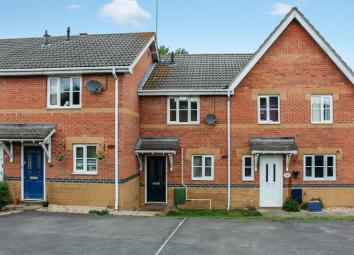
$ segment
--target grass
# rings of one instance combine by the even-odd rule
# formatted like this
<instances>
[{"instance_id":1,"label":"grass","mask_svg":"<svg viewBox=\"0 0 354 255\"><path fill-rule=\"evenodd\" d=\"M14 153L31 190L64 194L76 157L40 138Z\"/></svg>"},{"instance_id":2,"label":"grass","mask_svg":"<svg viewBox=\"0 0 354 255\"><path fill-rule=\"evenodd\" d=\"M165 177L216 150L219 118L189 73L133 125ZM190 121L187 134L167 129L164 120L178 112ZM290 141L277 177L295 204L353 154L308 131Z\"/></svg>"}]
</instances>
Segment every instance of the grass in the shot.
<instances>
[{"instance_id":1,"label":"grass","mask_svg":"<svg viewBox=\"0 0 354 255\"><path fill-rule=\"evenodd\" d=\"M231 211L221 210L193 209L189 209L173 210L166 213L165 216L170 217L192 217L203 218L226 219L235 219L256 220L279 221L293 220L308 221L320 220L329 221L354 221L354 215L350 216L336 215L318 215L320 214L312 215L303 215L295 214L283 215L263 215L256 209L246 209L248 210L239 209L229 210Z\"/></svg>"},{"instance_id":2,"label":"grass","mask_svg":"<svg viewBox=\"0 0 354 255\"><path fill-rule=\"evenodd\" d=\"M243 210L241 209L236 209L228 211L226 210L221 210L193 209L182 209L184 210L170 211L166 214L166 216L171 217L195 217L216 218L221 218L238 219L242 219L246 218L251 219L258 219L262 217L262 214L256 209Z\"/></svg>"}]
</instances>

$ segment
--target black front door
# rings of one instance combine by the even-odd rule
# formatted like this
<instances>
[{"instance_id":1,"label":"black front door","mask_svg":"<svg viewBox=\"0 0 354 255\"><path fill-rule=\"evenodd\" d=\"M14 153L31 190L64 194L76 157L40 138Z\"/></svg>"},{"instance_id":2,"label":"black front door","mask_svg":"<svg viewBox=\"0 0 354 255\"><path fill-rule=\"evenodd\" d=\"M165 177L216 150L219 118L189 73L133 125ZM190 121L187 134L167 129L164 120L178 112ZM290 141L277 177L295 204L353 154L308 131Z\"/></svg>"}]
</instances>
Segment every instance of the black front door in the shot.
<instances>
[{"instance_id":1,"label":"black front door","mask_svg":"<svg viewBox=\"0 0 354 255\"><path fill-rule=\"evenodd\" d=\"M147 159L146 179L147 191L147 202L166 202L166 157L162 156L148 156Z\"/></svg>"}]
</instances>

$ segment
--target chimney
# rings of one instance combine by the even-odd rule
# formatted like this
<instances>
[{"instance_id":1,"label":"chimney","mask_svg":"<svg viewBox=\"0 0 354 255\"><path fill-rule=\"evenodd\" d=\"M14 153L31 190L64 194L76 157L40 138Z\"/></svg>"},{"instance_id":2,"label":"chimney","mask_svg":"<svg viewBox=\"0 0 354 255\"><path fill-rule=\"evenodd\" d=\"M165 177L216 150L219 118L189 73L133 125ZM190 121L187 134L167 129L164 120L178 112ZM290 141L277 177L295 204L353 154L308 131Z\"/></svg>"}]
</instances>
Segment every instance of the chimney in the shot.
<instances>
[{"instance_id":1,"label":"chimney","mask_svg":"<svg viewBox=\"0 0 354 255\"><path fill-rule=\"evenodd\" d=\"M67 27L67 31L66 40L69 41L70 41L70 27Z\"/></svg>"},{"instance_id":2,"label":"chimney","mask_svg":"<svg viewBox=\"0 0 354 255\"><path fill-rule=\"evenodd\" d=\"M45 30L44 37L44 45L49 45L49 37L50 37L47 30Z\"/></svg>"},{"instance_id":3,"label":"chimney","mask_svg":"<svg viewBox=\"0 0 354 255\"><path fill-rule=\"evenodd\" d=\"M175 55L174 52L171 52L170 57L170 64L175 64L174 55Z\"/></svg>"},{"instance_id":4,"label":"chimney","mask_svg":"<svg viewBox=\"0 0 354 255\"><path fill-rule=\"evenodd\" d=\"M87 36L89 34L85 32L82 32L78 34L81 36Z\"/></svg>"}]
</instances>

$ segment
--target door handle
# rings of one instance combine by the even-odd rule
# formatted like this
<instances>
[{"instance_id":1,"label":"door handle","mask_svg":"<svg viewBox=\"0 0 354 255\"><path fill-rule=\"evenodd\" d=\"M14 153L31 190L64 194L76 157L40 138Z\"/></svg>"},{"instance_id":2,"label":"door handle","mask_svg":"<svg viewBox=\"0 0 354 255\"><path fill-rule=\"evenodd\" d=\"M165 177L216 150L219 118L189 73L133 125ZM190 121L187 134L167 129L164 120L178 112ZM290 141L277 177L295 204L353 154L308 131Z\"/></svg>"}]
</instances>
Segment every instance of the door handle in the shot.
<instances>
[{"instance_id":1,"label":"door handle","mask_svg":"<svg viewBox=\"0 0 354 255\"><path fill-rule=\"evenodd\" d=\"M156 186L161 184L159 183L161 182L152 182L152 185Z\"/></svg>"}]
</instances>

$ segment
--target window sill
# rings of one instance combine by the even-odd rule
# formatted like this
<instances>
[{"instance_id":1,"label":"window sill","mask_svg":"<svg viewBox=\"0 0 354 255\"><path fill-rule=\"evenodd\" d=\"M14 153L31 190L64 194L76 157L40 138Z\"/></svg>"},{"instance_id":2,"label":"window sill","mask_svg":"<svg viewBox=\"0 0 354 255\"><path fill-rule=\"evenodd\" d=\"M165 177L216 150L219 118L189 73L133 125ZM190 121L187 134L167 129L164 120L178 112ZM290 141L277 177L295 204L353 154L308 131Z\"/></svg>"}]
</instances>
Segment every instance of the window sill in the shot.
<instances>
[{"instance_id":1,"label":"window sill","mask_svg":"<svg viewBox=\"0 0 354 255\"><path fill-rule=\"evenodd\" d=\"M182 122L182 123L169 122L166 124L171 125L198 125L201 123L197 122L185 122L187 123Z\"/></svg>"},{"instance_id":2,"label":"window sill","mask_svg":"<svg viewBox=\"0 0 354 255\"><path fill-rule=\"evenodd\" d=\"M46 110L63 110L78 109L82 109L82 107L80 106L74 106L70 107L47 107Z\"/></svg>"},{"instance_id":3,"label":"window sill","mask_svg":"<svg viewBox=\"0 0 354 255\"><path fill-rule=\"evenodd\" d=\"M311 122L311 124L316 125L331 125L335 123L331 122Z\"/></svg>"},{"instance_id":4,"label":"window sill","mask_svg":"<svg viewBox=\"0 0 354 255\"><path fill-rule=\"evenodd\" d=\"M253 179L242 179L242 181L247 182L253 182L255 180Z\"/></svg>"},{"instance_id":5,"label":"window sill","mask_svg":"<svg viewBox=\"0 0 354 255\"><path fill-rule=\"evenodd\" d=\"M213 179L197 178L193 178L190 180L195 181L214 181L214 177Z\"/></svg>"},{"instance_id":6,"label":"window sill","mask_svg":"<svg viewBox=\"0 0 354 255\"><path fill-rule=\"evenodd\" d=\"M308 178L302 180L305 181L336 181L336 179L330 178L332 179L326 178L312 178L310 179Z\"/></svg>"},{"instance_id":7,"label":"window sill","mask_svg":"<svg viewBox=\"0 0 354 255\"><path fill-rule=\"evenodd\" d=\"M91 172L93 173L89 172L73 172L72 175L97 175L97 172Z\"/></svg>"},{"instance_id":8,"label":"window sill","mask_svg":"<svg viewBox=\"0 0 354 255\"><path fill-rule=\"evenodd\" d=\"M280 125L280 122L258 122L258 125Z\"/></svg>"}]
</instances>

